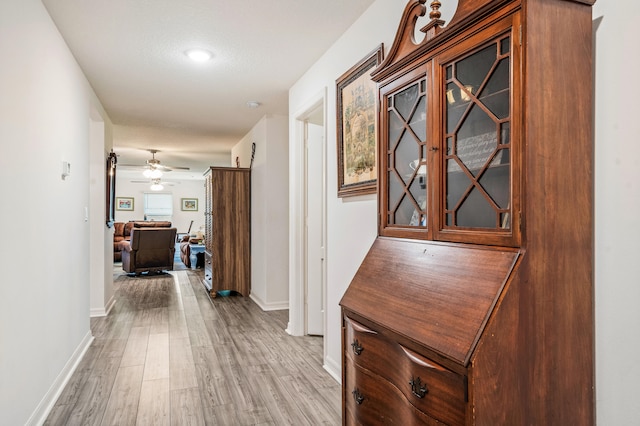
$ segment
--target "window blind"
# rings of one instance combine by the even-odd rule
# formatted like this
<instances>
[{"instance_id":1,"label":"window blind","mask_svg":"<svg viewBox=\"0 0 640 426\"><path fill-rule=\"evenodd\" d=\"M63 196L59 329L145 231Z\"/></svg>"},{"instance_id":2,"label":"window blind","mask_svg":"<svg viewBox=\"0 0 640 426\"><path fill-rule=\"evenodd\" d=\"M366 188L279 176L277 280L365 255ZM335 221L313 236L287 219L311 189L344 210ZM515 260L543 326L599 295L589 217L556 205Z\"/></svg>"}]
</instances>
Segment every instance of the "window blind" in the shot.
<instances>
[{"instance_id":1,"label":"window blind","mask_svg":"<svg viewBox=\"0 0 640 426\"><path fill-rule=\"evenodd\" d=\"M147 220L171 220L173 212L173 203L172 194L168 193L144 193L144 213Z\"/></svg>"}]
</instances>

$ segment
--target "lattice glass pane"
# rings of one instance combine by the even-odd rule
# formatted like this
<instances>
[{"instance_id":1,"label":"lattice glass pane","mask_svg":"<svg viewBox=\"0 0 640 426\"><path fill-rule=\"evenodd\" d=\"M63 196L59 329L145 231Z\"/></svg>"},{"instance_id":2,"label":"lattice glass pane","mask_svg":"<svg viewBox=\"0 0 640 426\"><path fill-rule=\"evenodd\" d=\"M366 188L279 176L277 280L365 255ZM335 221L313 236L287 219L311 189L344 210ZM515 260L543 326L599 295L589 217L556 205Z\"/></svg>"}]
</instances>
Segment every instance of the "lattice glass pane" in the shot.
<instances>
[{"instance_id":1,"label":"lattice glass pane","mask_svg":"<svg viewBox=\"0 0 640 426\"><path fill-rule=\"evenodd\" d=\"M505 55L509 53L510 51L510 37L507 37L500 41L500 53L501 55Z\"/></svg>"},{"instance_id":2,"label":"lattice glass pane","mask_svg":"<svg viewBox=\"0 0 640 426\"><path fill-rule=\"evenodd\" d=\"M461 89L454 83L449 83L446 89L447 111L447 133L450 133L454 132L460 120L467 109L469 104L469 99L461 97Z\"/></svg>"},{"instance_id":3,"label":"lattice glass pane","mask_svg":"<svg viewBox=\"0 0 640 426\"><path fill-rule=\"evenodd\" d=\"M404 183L401 182L395 172L391 171L387 174L389 185L389 196L387 208L391 214L391 217L393 217L393 213L397 205L404 194ZM395 223L395 219L389 219L389 224Z\"/></svg>"},{"instance_id":4,"label":"lattice glass pane","mask_svg":"<svg viewBox=\"0 0 640 426\"><path fill-rule=\"evenodd\" d=\"M444 84L446 106L445 165L446 169L444 211L445 226L469 228L508 228L510 224L511 194L511 167L510 150L511 136L510 113L511 84L510 41L508 37L504 37L469 55L445 66L446 80Z\"/></svg>"},{"instance_id":5,"label":"lattice glass pane","mask_svg":"<svg viewBox=\"0 0 640 426\"><path fill-rule=\"evenodd\" d=\"M394 96L394 102L395 108L405 121L408 121L411 113L414 108L419 96L419 88L417 83L399 93Z\"/></svg>"},{"instance_id":6,"label":"lattice glass pane","mask_svg":"<svg viewBox=\"0 0 640 426\"><path fill-rule=\"evenodd\" d=\"M409 197L405 196L400 205L400 206L396 212L396 224L401 225L410 225L415 209L415 205Z\"/></svg>"},{"instance_id":7,"label":"lattice glass pane","mask_svg":"<svg viewBox=\"0 0 640 426\"><path fill-rule=\"evenodd\" d=\"M387 130L388 142L387 149L389 154L386 167L388 168L387 215L388 224L392 225L421 227L426 225L426 206L424 206L426 198L426 164L427 114L426 77L393 94L387 96L389 130Z\"/></svg>"},{"instance_id":8,"label":"lattice glass pane","mask_svg":"<svg viewBox=\"0 0 640 426\"><path fill-rule=\"evenodd\" d=\"M510 174L510 165L504 165L502 166L489 168L483 175L479 181L481 185L497 206L499 209L506 209L509 207L510 199L510 193L509 180L504 178ZM503 154L501 151L497 158L499 159Z\"/></svg>"},{"instance_id":9,"label":"lattice glass pane","mask_svg":"<svg viewBox=\"0 0 640 426\"><path fill-rule=\"evenodd\" d=\"M402 177L406 183L408 183L416 167L420 160L420 147L414 136L409 132L405 132L405 133L397 147L395 153L395 162L394 166L397 171Z\"/></svg>"},{"instance_id":10,"label":"lattice glass pane","mask_svg":"<svg viewBox=\"0 0 640 426\"><path fill-rule=\"evenodd\" d=\"M493 155L497 147L497 128L495 124L482 109L475 104L468 115L459 131L455 153L475 177Z\"/></svg>"},{"instance_id":11,"label":"lattice glass pane","mask_svg":"<svg viewBox=\"0 0 640 426\"><path fill-rule=\"evenodd\" d=\"M473 188L471 192L457 211L457 221L456 225L460 227L487 228L497 228L497 215L495 210L491 204L477 188Z\"/></svg>"},{"instance_id":12,"label":"lattice glass pane","mask_svg":"<svg viewBox=\"0 0 640 426\"><path fill-rule=\"evenodd\" d=\"M471 181L467 175L463 173L460 167L455 160L451 159L447 161L447 185L446 208L448 210L453 210L461 200L463 195L471 185Z\"/></svg>"},{"instance_id":13,"label":"lattice glass pane","mask_svg":"<svg viewBox=\"0 0 640 426\"><path fill-rule=\"evenodd\" d=\"M413 115L410 124L410 126L414 133L416 134L420 141L426 141L426 118L427 114L426 105L426 96L422 95L420 99L418 106Z\"/></svg>"},{"instance_id":14,"label":"lattice glass pane","mask_svg":"<svg viewBox=\"0 0 640 426\"><path fill-rule=\"evenodd\" d=\"M404 123L402 119L398 117L397 113L392 110L388 112L388 142L390 147L393 147L397 144L401 134L404 129L403 123Z\"/></svg>"},{"instance_id":15,"label":"lattice glass pane","mask_svg":"<svg viewBox=\"0 0 640 426\"><path fill-rule=\"evenodd\" d=\"M410 190L412 196L417 205L417 209L414 205L414 211L410 223L411 226L426 227L426 216L427 218L426 209L426 181L425 176L418 174L412 183Z\"/></svg>"},{"instance_id":16,"label":"lattice glass pane","mask_svg":"<svg viewBox=\"0 0 640 426\"><path fill-rule=\"evenodd\" d=\"M507 122L506 123L502 123L500 126L500 136L501 138L500 143L502 145L506 145L510 144L510 124L511 123Z\"/></svg>"},{"instance_id":17,"label":"lattice glass pane","mask_svg":"<svg viewBox=\"0 0 640 426\"><path fill-rule=\"evenodd\" d=\"M497 48L495 44L491 44L485 48L457 62L456 67L456 79L465 86L472 86L474 94L476 92L488 74L496 59Z\"/></svg>"},{"instance_id":18,"label":"lattice glass pane","mask_svg":"<svg viewBox=\"0 0 640 426\"><path fill-rule=\"evenodd\" d=\"M499 119L508 118L510 110L509 77L509 58L501 60L489 79L487 83L479 97L480 101Z\"/></svg>"}]
</instances>

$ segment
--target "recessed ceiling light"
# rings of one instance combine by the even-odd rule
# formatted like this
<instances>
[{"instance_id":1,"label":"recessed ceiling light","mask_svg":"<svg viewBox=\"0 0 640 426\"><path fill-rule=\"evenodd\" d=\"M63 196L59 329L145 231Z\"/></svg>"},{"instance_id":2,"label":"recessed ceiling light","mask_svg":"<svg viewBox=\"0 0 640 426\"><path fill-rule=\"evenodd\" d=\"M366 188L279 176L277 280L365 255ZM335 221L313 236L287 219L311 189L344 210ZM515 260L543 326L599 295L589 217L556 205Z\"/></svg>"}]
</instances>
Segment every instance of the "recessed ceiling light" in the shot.
<instances>
[{"instance_id":1,"label":"recessed ceiling light","mask_svg":"<svg viewBox=\"0 0 640 426\"><path fill-rule=\"evenodd\" d=\"M206 50L202 49L190 49L185 52L186 55L192 60L196 62L206 62L210 60L213 56L214 55L210 52Z\"/></svg>"},{"instance_id":2,"label":"recessed ceiling light","mask_svg":"<svg viewBox=\"0 0 640 426\"><path fill-rule=\"evenodd\" d=\"M248 101L246 105L247 105L248 108L254 109L258 108L261 104L259 102L255 101Z\"/></svg>"}]
</instances>

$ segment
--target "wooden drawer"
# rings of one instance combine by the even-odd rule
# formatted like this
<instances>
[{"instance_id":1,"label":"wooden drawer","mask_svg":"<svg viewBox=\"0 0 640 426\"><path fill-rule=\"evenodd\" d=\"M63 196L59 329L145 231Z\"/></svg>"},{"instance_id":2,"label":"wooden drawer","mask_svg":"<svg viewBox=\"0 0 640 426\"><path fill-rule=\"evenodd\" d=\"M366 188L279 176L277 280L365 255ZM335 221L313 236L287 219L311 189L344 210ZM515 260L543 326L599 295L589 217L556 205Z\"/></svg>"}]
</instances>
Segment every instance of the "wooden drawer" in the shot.
<instances>
[{"instance_id":1,"label":"wooden drawer","mask_svg":"<svg viewBox=\"0 0 640 426\"><path fill-rule=\"evenodd\" d=\"M345 316L345 364L352 363L390 382L404 397L411 405L440 421L451 425L464 424L467 401L467 386L465 376L453 372L425 357L412 351ZM398 410L392 406L392 411Z\"/></svg>"},{"instance_id":2,"label":"wooden drawer","mask_svg":"<svg viewBox=\"0 0 640 426\"><path fill-rule=\"evenodd\" d=\"M346 409L345 424L350 425L376 425L380 424L389 425L438 425L442 424L414 407L397 388L387 381L348 361L346 368L345 405Z\"/></svg>"}]
</instances>

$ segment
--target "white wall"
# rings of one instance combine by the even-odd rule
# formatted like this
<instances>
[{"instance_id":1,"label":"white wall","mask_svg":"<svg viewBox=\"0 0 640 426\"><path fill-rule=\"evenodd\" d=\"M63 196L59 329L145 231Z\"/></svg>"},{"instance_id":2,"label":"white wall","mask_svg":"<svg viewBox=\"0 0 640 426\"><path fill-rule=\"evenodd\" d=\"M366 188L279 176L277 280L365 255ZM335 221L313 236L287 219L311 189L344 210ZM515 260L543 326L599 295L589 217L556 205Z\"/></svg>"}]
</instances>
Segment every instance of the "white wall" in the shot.
<instances>
[{"instance_id":1,"label":"white wall","mask_svg":"<svg viewBox=\"0 0 640 426\"><path fill-rule=\"evenodd\" d=\"M612 2L597 0L593 11L595 34L595 135L595 205L596 228L595 236L596 250L595 264L596 276L596 383L597 417L599 425L637 425L640 421L640 405L636 391L640 376L640 365L637 361L637 355L640 351L640 309L637 304L640 299L640 219L640 121L638 117L640 93L637 76L640 65L640 51L636 41L640 39L640 2L629 0Z\"/></svg>"},{"instance_id":2,"label":"white wall","mask_svg":"<svg viewBox=\"0 0 640 426\"><path fill-rule=\"evenodd\" d=\"M328 92L326 122L327 176L327 292L325 350L325 367L336 377L340 377L341 325L339 301L376 236L376 195L370 195L348 198L337 198L337 161L336 134L336 94L335 83L338 78L383 41L387 49L391 46L406 0L379 0L373 4L312 68L289 90L289 123L291 166L292 181L291 186L293 194L302 183L298 177L293 177L302 152L296 137L296 114L304 112L310 101L326 88ZM300 287L304 283L292 283Z\"/></svg>"},{"instance_id":3,"label":"white wall","mask_svg":"<svg viewBox=\"0 0 640 426\"><path fill-rule=\"evenodd\" d=\"M112 146L111 126L105 112L94 106L100 103L96 100L91 111L89 127L90 134L89 161L90 193L89 207L90 227L90 248L89 252L90 278L90 313L92 317L105 316L114 303L113 272L112 264L113 258L113 228L106 227L106 199L105 195L106 181L106 159Z\"/></svg>"},{"instance_id":4,"label":"white wall","mask_svg":"<svg viewBox=\"0 0 640 426\"><path fill-rule=\"evenodd\" d=\"M637 306L640 295L639 240L638 213L640 209L640 145L638 141L640 122L636 116L640 89L635 75L640 64L637 41L640 37L640 3L631 1L611 2L600 0L594 6L595 46L596 105L595 110L595 201L596 225L595 234L596 256L596 408L599 425L639 424L640 412L634 385L640 380L640 368L634 356L640 351L640 310ZM329 119L327 123L328 193L328 300L325 368L340 378L340 322L339 301L376 234L376 207L374 195L342 200L336 197L337 176L335 138L335 120ZM390 47L406 0L377 0L345 34L290 90L290 135L291 171L298 170L294 113L302 110L307 101L324 88L328 88L328 117L335 117L335 80L379 43L384 42L387 52ZM444 10L451 4L443 2L443 18L449 13ZM292 181L291 185L294 190L299 183Z\"/></svg>"},{"instance_id":5,"label":"white wall","mask_svg":"<svg viewBox=\"0 0 640 426\"><path fill-rule=\"evenodd\" d=\"M0 267L2 274L0 289L0 425L36 424L54 401L58 390L90 341L89 316L90 279L89 275L90 227L97 223L104 228L104 220L85 222L85 208L89 208L89 168L90 112L95 96L62 38L39 0L3 0L0 4L0 55L3 59L0 68L0 188L2 207L0 211L4 243L0 245ZM71 163L71 175L65 181L61 177L63 160Z\"/></svg>"},{"instance_id":6,"label":"white wall","mask_svg":"<svg viewBox=\"0 0 640 426\"><path fill-rule=\"evenodd\" d=\"M241 167L249 167L251 160L251 144L257 144L251 175L251 278L252 282L251 297L263 310L287 309L289 305L288 284L288 222L289 218L288 199L288 120L287 116L266 115L252 129L232 150L231 156L234 167L237 156Z\"/></svg>"},{"instance_id":7,"label":"white wall","mask_svg":"<svg viewBox=\"0 0 640 426\"><path fill-rule=\"evenodd\" d=\"M194 221L191 229L191 233L195 233L200 230L204 231L204 178L201 180L183 180L173 186L166 186L162 193L171 193L173 200L173 209L172 226L177 228L178 233L186 233L192 220ZM150 192L150 185L135 183L131 183L131 178L118 177L118 173L116 173L116 197L134 197L134 211L120 211L116 210L114 219L118 222L126 222L132 220L144 220L144 192ZM198 198L198 211L181 211L181 198Z\"/></svg>"}]
</instances>

